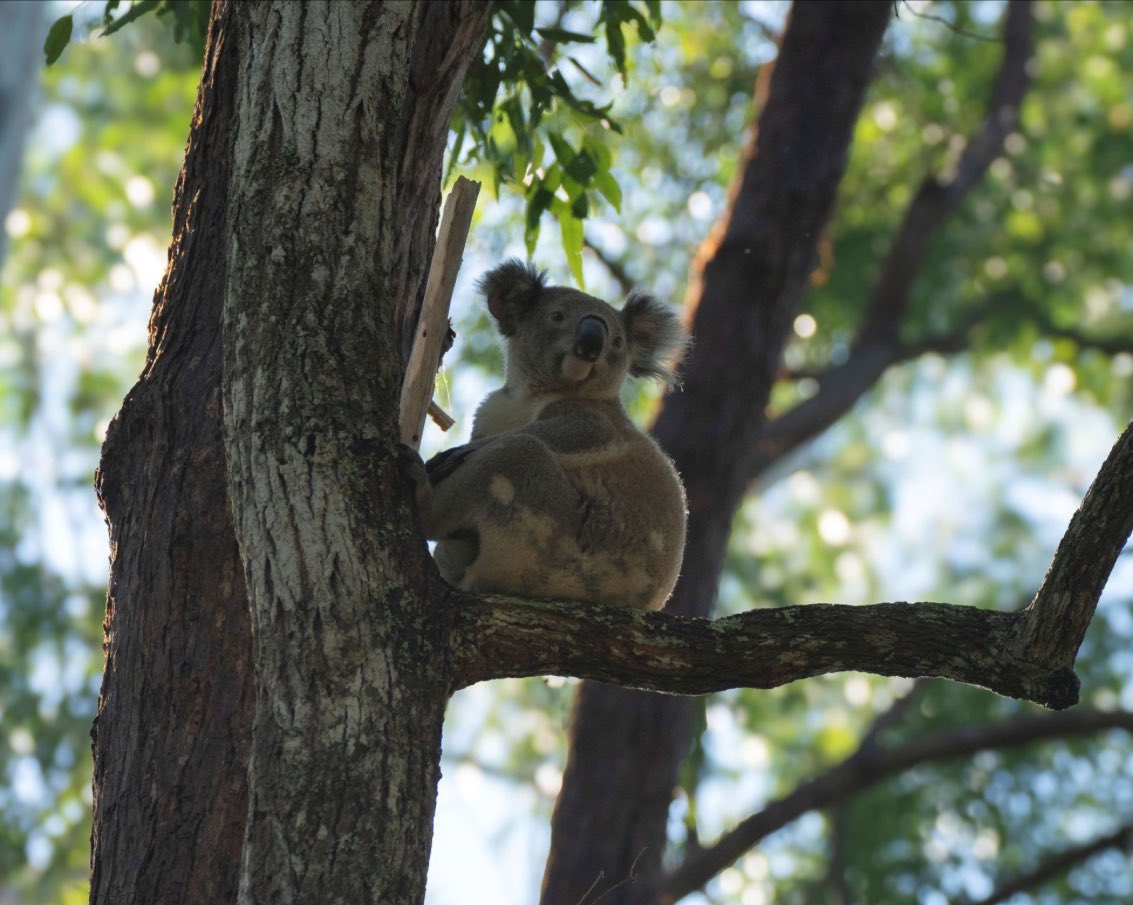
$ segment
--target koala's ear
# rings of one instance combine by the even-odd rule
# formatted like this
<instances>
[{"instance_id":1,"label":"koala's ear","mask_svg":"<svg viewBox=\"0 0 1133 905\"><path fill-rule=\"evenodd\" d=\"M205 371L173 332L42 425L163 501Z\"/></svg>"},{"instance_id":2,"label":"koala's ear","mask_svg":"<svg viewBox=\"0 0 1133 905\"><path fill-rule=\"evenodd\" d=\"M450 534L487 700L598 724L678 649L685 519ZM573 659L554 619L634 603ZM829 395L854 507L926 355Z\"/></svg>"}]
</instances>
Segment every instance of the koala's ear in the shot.
<instances>
[{"instance_id":1,"label":"koala's ear","mask_svg":"<svg viewBox=\"0 0 1133 905\"><path fill-rule=\"evenodd\" d=\"M513 336L516 332L520 318L536 303L546 284L546 273L513 257L482 276L477 283L478 290L484 294L487 300L489 311L505 337Z\"/></svg>"},{"instance_id":2,"label":"koala's ear","mask_svg":"<svg viewBox=\"0 0 1133 905\"><path fill-rule=\"evenodd\" d=\"M672 385L675 381L675 366L689 341L675 310L648 294L633 292L620 313L628 340L630 360L629 374L636 377L653 377Z\"/></svg>"}]
</instances>

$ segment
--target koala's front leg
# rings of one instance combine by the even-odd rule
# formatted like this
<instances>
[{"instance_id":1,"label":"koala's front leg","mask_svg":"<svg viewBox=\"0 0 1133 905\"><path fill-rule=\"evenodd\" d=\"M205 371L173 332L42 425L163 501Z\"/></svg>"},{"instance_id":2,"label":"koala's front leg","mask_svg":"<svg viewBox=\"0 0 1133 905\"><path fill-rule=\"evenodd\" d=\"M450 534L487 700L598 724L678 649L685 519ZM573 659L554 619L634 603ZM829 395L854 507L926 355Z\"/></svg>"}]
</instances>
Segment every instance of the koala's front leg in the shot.
<instances>
[{"instance_id":1,"label":"koala's front leg","mask_svg":"<svg viewBox=\"0 0 1133 905\"><path fill-rule=\"evenodd\" d=\"M431 487L427 467L417 450L405 444L398 444L397 451L402 467L413 482L419 518L428 538L433 536L428 533L426 513L431 510L432 501Z\"/></svg>"},{"instance_id":2,"label":"koala's front leg","mask_svg":"<svg viewBox=\"0 0 1133 905\"><path fill-rule=\"evenodd\" d=\"M447 536L446 526L453 520L451 510L455 497L459 499L468 495L458 493L454 495L450 486L438 491L438 486L450 481L453 477L460 474L470 456L487 441L481 441L450 448L436 455L424 463L417 451L406 445L399 445L399 452L403 465L414 482L419 520L427 538L438 539ZM466 484L467 475L454 483Z\"/></svg>"}]
</instances>

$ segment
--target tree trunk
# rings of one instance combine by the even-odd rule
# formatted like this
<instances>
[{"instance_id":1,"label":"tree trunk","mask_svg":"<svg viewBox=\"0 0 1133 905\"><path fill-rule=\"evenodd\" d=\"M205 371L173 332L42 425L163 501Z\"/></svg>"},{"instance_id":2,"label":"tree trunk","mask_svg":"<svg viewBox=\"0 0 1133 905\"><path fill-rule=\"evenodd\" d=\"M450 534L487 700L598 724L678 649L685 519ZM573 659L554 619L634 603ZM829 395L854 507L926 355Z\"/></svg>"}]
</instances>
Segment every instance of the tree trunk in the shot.
<instances>
[{"instance_id":1,"label":"tree trunk","mask_svg":"<svg viewBox=\"0 0 1133 905\"><path fill-rule=\"evenodd\" d=\"M811 2L795 4L770 81L767 100L734 187L728 212L701 251L692 290L694 353L686 367L684 391L669 397L653 431L684 476L691 511L683 572L668 612L704 618L713 606L732 520L746 487L751 457L786 337L814 263L817 242L829 217L844 168L853 128L891 10L889 2L858 2ZM690 741L692 702L584 682L576 701L570 756L552 823L552 845L544 880L542 905L580 905L602 896L603 904L655 902L668 810L679 767Z\"/></svg>"},{"instance_id":2,"label":"tree trunk","mask_svg":"<svg viewBox=\"0 0 1133 905\"><path fill-rule=\"evenodd\" d=\"M225 310L225 421L231 497L251 601L258 695L250 770L251 801L240 902L415 902L423 899L439 770L441 724L450 685L441 633L423 630L430 617L427 577L409 491L395 455L402 370L393 313L405 270L424 273L432 241L401 251L402 237L421 224L432 238L447 117L483 20L446 5L334 4L316 12L307 4L240 7L239 45L255 54L240 86L233 186L228 205L232 238ZM419 76L446 82L424 138L413 128L420 84L408 78L420 46L420 18L430 10L446 17L448 60L435 58Z\"/></svg>"},{"instance_id":3,"label":"tree trunk","mask_svg":"<svg viewBox=\"0 0 1133 905\"><path fill-rule=\"evenodd\" d=\"M229 186L231 135L238 62L228 39L231 8L222 4L215 12L185 163L174 195L174 230L166 276L156 292L150 323L150 344L144 371L108 430L96 484L110 530L111 566L105 630L106 665L92 740L94 757L91 903L225 903L235 902L247 804L247 770L253 698L248 604L228 507L220 403L222 361L221 324L226 258L225 200Z\"/></svg>"},{"instance_id":4,"label":"tree trunk","mask_svg":"<svg viewBox=\"0 0 1133 905\"><path fill-rule=\"evenodd\" d=\"M112 535L112 566L107 618L107 663L96 726L92 902L233 902L284 901L421 902L438 773L440 720L450 685L428 621L423 560L394 456L400 375L433 244L442 156L452 104L488 19L485 4L345 3L221 4L215 4L197 110L175 202L175 228L168 271L155 299L147 366L109 431L97 482Z\"/></svg>"}]
</instances>

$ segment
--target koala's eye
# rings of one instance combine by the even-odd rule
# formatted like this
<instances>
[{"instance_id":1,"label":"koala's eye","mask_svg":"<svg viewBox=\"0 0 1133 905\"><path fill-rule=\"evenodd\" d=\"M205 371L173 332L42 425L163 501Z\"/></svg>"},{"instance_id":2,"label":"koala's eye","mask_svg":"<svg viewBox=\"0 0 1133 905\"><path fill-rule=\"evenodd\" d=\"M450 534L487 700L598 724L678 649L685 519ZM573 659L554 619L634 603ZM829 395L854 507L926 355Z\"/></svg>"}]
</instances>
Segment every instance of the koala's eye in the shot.
<instances>
[{"instance_id":1,"label":"koala's eye","mask_svg":"<svg viewBox=\"0 0 1133 905\"><path fill-rule=\"evenodd\" d=\"M614 337L613 344L614 348L619 349L623 348L624 343L624 339L620 336Z\"/></svg>"},{"instance_id":2,"label":"koala's eye","mask_svg":"<svg viewBox=\"0 0 1133 905\"><path fill-rule=\"evenodd\" d=\"M552 321L559 323L563 322L565 318L564 314L560 311L556 311L552 313Z\"/></svg>"}]
</instances>

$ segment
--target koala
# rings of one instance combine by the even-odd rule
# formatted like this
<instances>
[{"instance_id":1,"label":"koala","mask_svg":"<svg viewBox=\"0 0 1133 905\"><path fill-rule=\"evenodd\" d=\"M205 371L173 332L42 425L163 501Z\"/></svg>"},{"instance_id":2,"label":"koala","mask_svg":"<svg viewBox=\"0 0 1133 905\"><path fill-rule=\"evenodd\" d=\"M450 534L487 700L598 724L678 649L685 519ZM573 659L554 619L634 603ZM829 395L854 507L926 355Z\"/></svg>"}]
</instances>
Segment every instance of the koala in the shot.
<instances>
[{"instance_id":1,"label":"koala","mask_svg":"<svg viewBox=\"0 0 1133 905\"><path fill-rule=\"evenodd\" d=\"M438 540L435 557L445 579L466 590L660 609L668 598L678 577L685 542L687 507L683 486L672 463L651 439L631 422L618 396L627 375L673 380L669 361L686 343L676 313L648 294L632 293L620 311L603 301L567 287L547 286L545 274L513 258L483 276L478 285L506 345L506 383L485 398L476 411L471 443L445 451L414 469L418 512L427 537Z\"/></svg>"}]
</instances>

